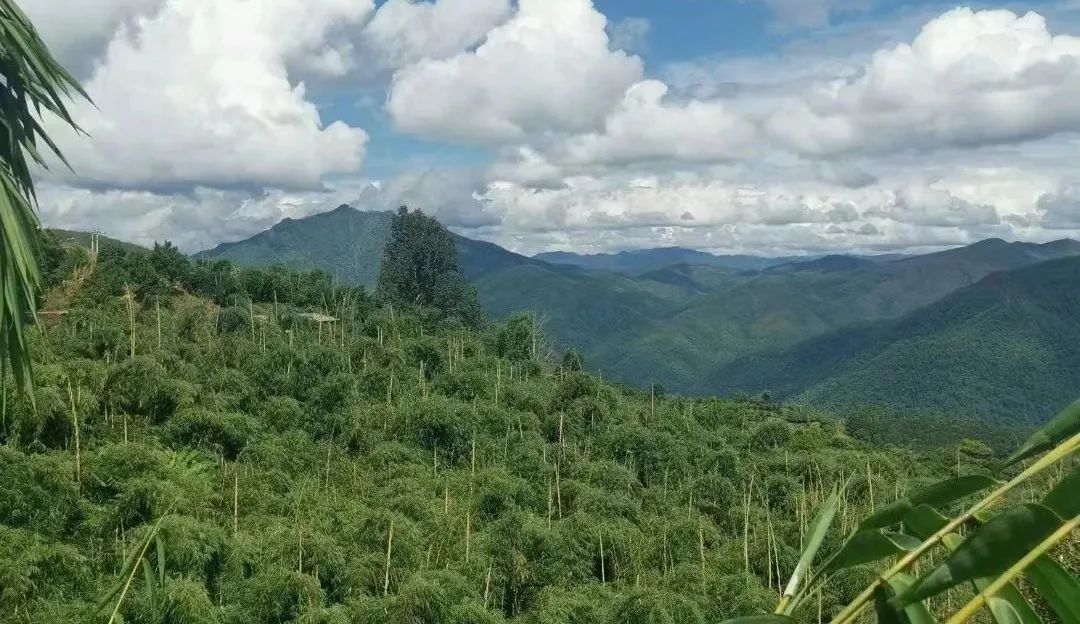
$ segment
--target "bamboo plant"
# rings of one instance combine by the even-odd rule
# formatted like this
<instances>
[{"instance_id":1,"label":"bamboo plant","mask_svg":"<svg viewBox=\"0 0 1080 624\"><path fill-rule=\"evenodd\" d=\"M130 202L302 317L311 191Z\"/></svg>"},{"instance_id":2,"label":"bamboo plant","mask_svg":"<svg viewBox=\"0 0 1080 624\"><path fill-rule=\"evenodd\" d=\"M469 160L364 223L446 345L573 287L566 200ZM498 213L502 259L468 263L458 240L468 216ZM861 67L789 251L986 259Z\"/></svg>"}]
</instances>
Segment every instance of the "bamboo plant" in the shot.
<instances>
[{"instance_id":1,"label":"bamboo plant","mask_svg":"<svg viewBox=\"0 0 1080 624\"><path fill-rule=\"evenodd\" d=\"M853 566L896 559L832 619L830 624L850 624L872 609L879 623L935 624L928 601L964 584L970 584L975 597L951 613L945 624L962 624L985 608L998 624L1040 624L1044 621L1015 582L1022 577L1062 624L1080 624L1080 581L1048 555L1080 526L1080 467L1074 467L1037 502L1009 504L1008 495L1080 450L1080 400L1063 410L1004 461L996 476L976 474L953 477L910 494L880 509L857 525L834 552L818 555L837 513L841 496L836 491L821 506L806 533L802 555L773 614L736 618L724 624L784 624L795 621L792 615L808 604L835 573ZM983 495L963 512L951 518L941 511L975 494ZM1034 460L1014 477L1006 477L1019 463Z\"/></svg>"}]
</instances>

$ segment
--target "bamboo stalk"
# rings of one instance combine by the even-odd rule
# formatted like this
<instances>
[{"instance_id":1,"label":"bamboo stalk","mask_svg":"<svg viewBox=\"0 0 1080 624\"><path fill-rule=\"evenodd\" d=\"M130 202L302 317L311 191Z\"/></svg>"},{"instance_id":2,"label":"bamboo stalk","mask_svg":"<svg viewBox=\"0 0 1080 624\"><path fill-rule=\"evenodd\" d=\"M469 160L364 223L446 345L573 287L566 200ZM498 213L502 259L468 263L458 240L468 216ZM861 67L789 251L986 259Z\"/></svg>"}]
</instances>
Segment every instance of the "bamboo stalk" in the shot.
<instances>
[{"instance_id":1,"label":"bamboo stalk","mask_svg":"<svg viewBox=\"0 0 1080 624\"><path fill-rule=\"evenodd\" d=\"M853 620L866 608L878 587L916 561L924 554L940 542L948 534L953 532L979 512L987 508L1006 494L1038 473L1080 448L1080 432L1045 455L1026 469L1022 473L981 500L961 515L955 518L915 549L902 558L873 582L833 619L831 624L844 624Z\"/></svg>"},{"instance_id":2,"label":"bamboo stalk","mask_svg":"<svg viewBox=\"0 0 1080 624\"><path fill-rule=\"evenodd\" d=\"M383 594L384 596L388 595L390 580L391 558L394 529L394 519L391 518L388 535L385 568Z\"/></svg>"},{"instance_id":3,"label":"bamboo stalk","mask_svg":"<svg viewBox=\"0 0 1080 624\"><path fill-rule=\"evenodd\" d=\"M467 510L466 517L465 551L465 563L468 564L470 557L471 535L471 509Z\"/></svg>"},{"instance_id":4,"label":"bamboo stalk","mask_svg":"<svg viewBox=\"0 0 1080 624\"><path fill-rule=\"evenodd\" d=\"M81 447L80 426L75 397L69 380L68 385L68 391L75 438L75 474L77 491L81 493Z\"/></svg>"},{"instance_id":5,"label":"bamboo stalk","mask_svg":"<svg viewBox=\"0 0 1080 624\"><path fill-rule=\"evenodd\" d=\"M602 583L606 583L606 576L604 554L604 546L603 541L602 530L599 534L600 562L600 566L601 578Z\"/></svg>"},{"instance_id":6,"label":"bamboo stalk","mask_svg":"<svg viewBox=\"0 0 1080 624\"><path fill-rule=\"evenodd\" d=\"M493 563L493 560L489 560L489 564L488 568L485 582L484 599L484 607L487 608L490 591L491 579Z\"/></svg>"},{"instance_id":7,"label":"bamboo stalk","mask_svg":"<svg viewBox=\"0 0 1080 624\"><path fill-rule=\"evenodd\" d=\"M1064 524L995 580L950 618L946 624L960 624L966 621L971 617L994 596L1031 565L1040 557L1064 539L1074 530L1080 526L1080 515Z\"/></svg>"},{"instance_id":8,"label":"bamboo stalk","mask_svg":"<svg viewBox=\"0 0 1080 624\"><path fill-rule=\"evenodd\" d=\"M233 535L235 536L238 532L238 469L234 465L233 504Z\"/></svg>"}]
</instances>

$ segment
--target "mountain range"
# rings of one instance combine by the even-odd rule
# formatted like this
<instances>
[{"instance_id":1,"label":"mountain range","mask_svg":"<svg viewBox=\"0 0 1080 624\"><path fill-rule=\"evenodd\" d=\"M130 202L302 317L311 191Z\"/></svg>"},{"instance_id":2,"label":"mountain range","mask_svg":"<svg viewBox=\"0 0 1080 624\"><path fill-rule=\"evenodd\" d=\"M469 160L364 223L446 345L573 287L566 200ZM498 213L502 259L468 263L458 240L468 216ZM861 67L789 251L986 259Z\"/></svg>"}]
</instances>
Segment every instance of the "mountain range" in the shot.
<instances>
[{"instance_id":1,"label":"mountain range","mask_svg":"<svg viewBox=\"0 0 1080 624\"><path fill-rule=\"evenodd\" d=\"M962 409L982 418L1016 421L1055 410L1080 390L1080 350L1070 318L1080 318L1074 295L1053 296L1058 288L1080 293L1080 241L1064 240L1039 244L990 239L971 245L918 256L818 256L796 257L718 256L694 250L667 248L595 255L554 252L527 258L490 243L456 236L463 273L477 288L486 312L497 319L522 310L534 311L558 350L572 345L584 353L587 365L613 378L638 386L661 383L670 391L690 393L768 392L774 397L843 407L873 403L907 409ZM300 220L287 220L247 240L224 244L196 256L256 265L283 264L298 268L322 268L342 282L373 286L393 213L365 212L345 206Z\"/></svg>"}]
</instances>

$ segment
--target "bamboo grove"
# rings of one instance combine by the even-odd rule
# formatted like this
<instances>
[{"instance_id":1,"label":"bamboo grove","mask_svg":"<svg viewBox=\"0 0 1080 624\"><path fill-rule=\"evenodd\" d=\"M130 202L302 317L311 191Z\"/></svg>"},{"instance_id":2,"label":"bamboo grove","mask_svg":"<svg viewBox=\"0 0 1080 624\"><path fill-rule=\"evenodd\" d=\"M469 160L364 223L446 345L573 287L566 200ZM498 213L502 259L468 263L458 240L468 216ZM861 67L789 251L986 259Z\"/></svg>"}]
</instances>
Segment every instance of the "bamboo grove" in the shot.
<instances>
[{"instance_id":1,"label":"bamboo grove","mask_svg":"<svg viewBox=\"0 0 1080 624\"><path fill-rule=\"evenodd\" d=\"M981 485L1000 488L999 458L977 441L928 453L876 446L847 436L841 416L753 399L690 399L623 388L582 371L580 357L552 352L527 314L475 330L426 311L381 304L359 289L337 287L323 274L190 262L168 245L149 251L104 245L99 253L46 243L42 266L49 289L29 338L38 386L34 401L16 392L7 370L0 407L0 622L252 623L303 622L498 623L715 622L746 615L804 622L866 621L885 586L892 591L908 577L878 578L895 560L920 549L921 530L958 549L995 507L963 515L968 499L933 498L933 513L916 504L924 489L945 476L990 475ZM1066 457L1009 489L1011 503L1045 503L1073 468ZM950 616L986 587L956 584L923 602L927 618ZM861 529L890 529L899 509L925 511L924 526L902 517L904 531L885 531L876 557L852 556ZM1008 585L1049 623L1056 605L1022 576ZM1057 542L1047 555L1063 573L1076 573L1079 547L1074 533ZM948 555L940 548L926 551L915 571L928 572Z\"/></svg>"}]
</instances>

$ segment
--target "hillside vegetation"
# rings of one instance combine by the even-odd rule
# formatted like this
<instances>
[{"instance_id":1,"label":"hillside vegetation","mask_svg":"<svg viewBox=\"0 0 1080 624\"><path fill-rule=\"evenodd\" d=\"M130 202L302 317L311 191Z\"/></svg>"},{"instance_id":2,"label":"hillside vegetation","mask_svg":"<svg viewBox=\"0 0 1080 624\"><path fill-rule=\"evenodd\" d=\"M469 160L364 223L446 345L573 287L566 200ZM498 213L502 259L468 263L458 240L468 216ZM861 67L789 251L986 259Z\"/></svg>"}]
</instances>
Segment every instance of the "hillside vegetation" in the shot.
<instances>
[{"instance_id":1,"label":"hillside vegetation","mask_svg":"<svg viewBox=\"0 0 1080 624\"><path fill-rule=\"evenodd\" d=\"M951 336L926 336L947 327L893 323L997 272L1031 267L1035 275L1043 262L1080 255L1080 242L1065 240L1040 245L991 239L969 246L921 256L828 256L808 259L719 256L675 248L592 255L553 253L526 258L492 244L455 236L462 272L476 288L485 313L500 320L530 310L552 344L564 349L573 346L583 354L588 367L612 379L643 388L658 384L672 392L696 394L769 392L778 397L795 397L843 408L877 403L891 409L949 412L1019 424L1038 419L1060 407L1080 386L1070 377L1072 345L1051 333L1030 328L1021 314L1001 315L993 328L968 315L950 325ZM216 248L210 255L232 259L241 264L267 265L280 262L296 268L319 268L337 277L339 283L373 285L383 243L371 242L388 234L389 213L365 213L342 207L330 213L284 223L249 240ZM879 366L864 367L862 358L839 369L829 365L851 355L851 344L877 324L890 326L893 342L915 345L917 336L901 335L908 330L941 347L955 341L954 355L933 360L941 375L908 386L907 394L876 391L885 378L904 378ZM920 342L911 357L899 352L886 358L900 369L917 369L930 361ZM994 358L1008 359L1016 375L985 375ZM1033 315L1048 317L1057 314L1048 299L1030 300ZM965 340L988 331L1010 342ZM968 347L998 351L967 359ZM369 229L353 243L343 233ZM280 241L281 247L267 246L268 239Z\"/></svg>"},{"instance_id":2,"label":"hillside vegetation","mask_svg":"<svg viewBox=\"0 0 1080 624\"><path fill-rule=\"evenodd\" d=\"M716 373L716 383L747 390L766 391L781 399L793 398L846 410L862 405L886 405L913 410L941 409L955 415L977 415L982 419L1011 424L1035 424L1031 410L1060 409L1073 400L1080 378L1080 258L1067 258L1013 271L994 274L935 303L899 319L829 333L780 352L757 354L734 362Z\"/></svg>"},{"instance_id":3,"label":"hillside vegetation","mask_svg":"<svg viewBox=\"0 0 1080 624\"><path fill-rule=\"evenodd\" d=\"M103 595L107 615L125 583L125 563L152 529L157 538L119 607L125 622L342 622L710 622L771 608L797 560L810 515L838 483L849 482L837 518L840 535L871 510L952 470L974 471L992 460L985 446L972 442L930 456L879 447L848 437L841 422L825 413L755 401L693 400L627 390L580 371L578 358L545 352L528 316L474 330L427 310L382 306L357 288L335 287L327 274L235 267L226 261L191 263L169 245L143 251L104 245L96 260L77 248L66 252L61 265L90 271L76 290L54 283L69 299L67 313L47 315L31 333L37 373L36 403L14 394L5 380L0 436L0 621L86 622ZM819 599L822 613L834 613L873 576L873 566L857 566L836 576ZM799 617L813 620L819 607L816 598Z\"/></svg>"}]
</instances>

